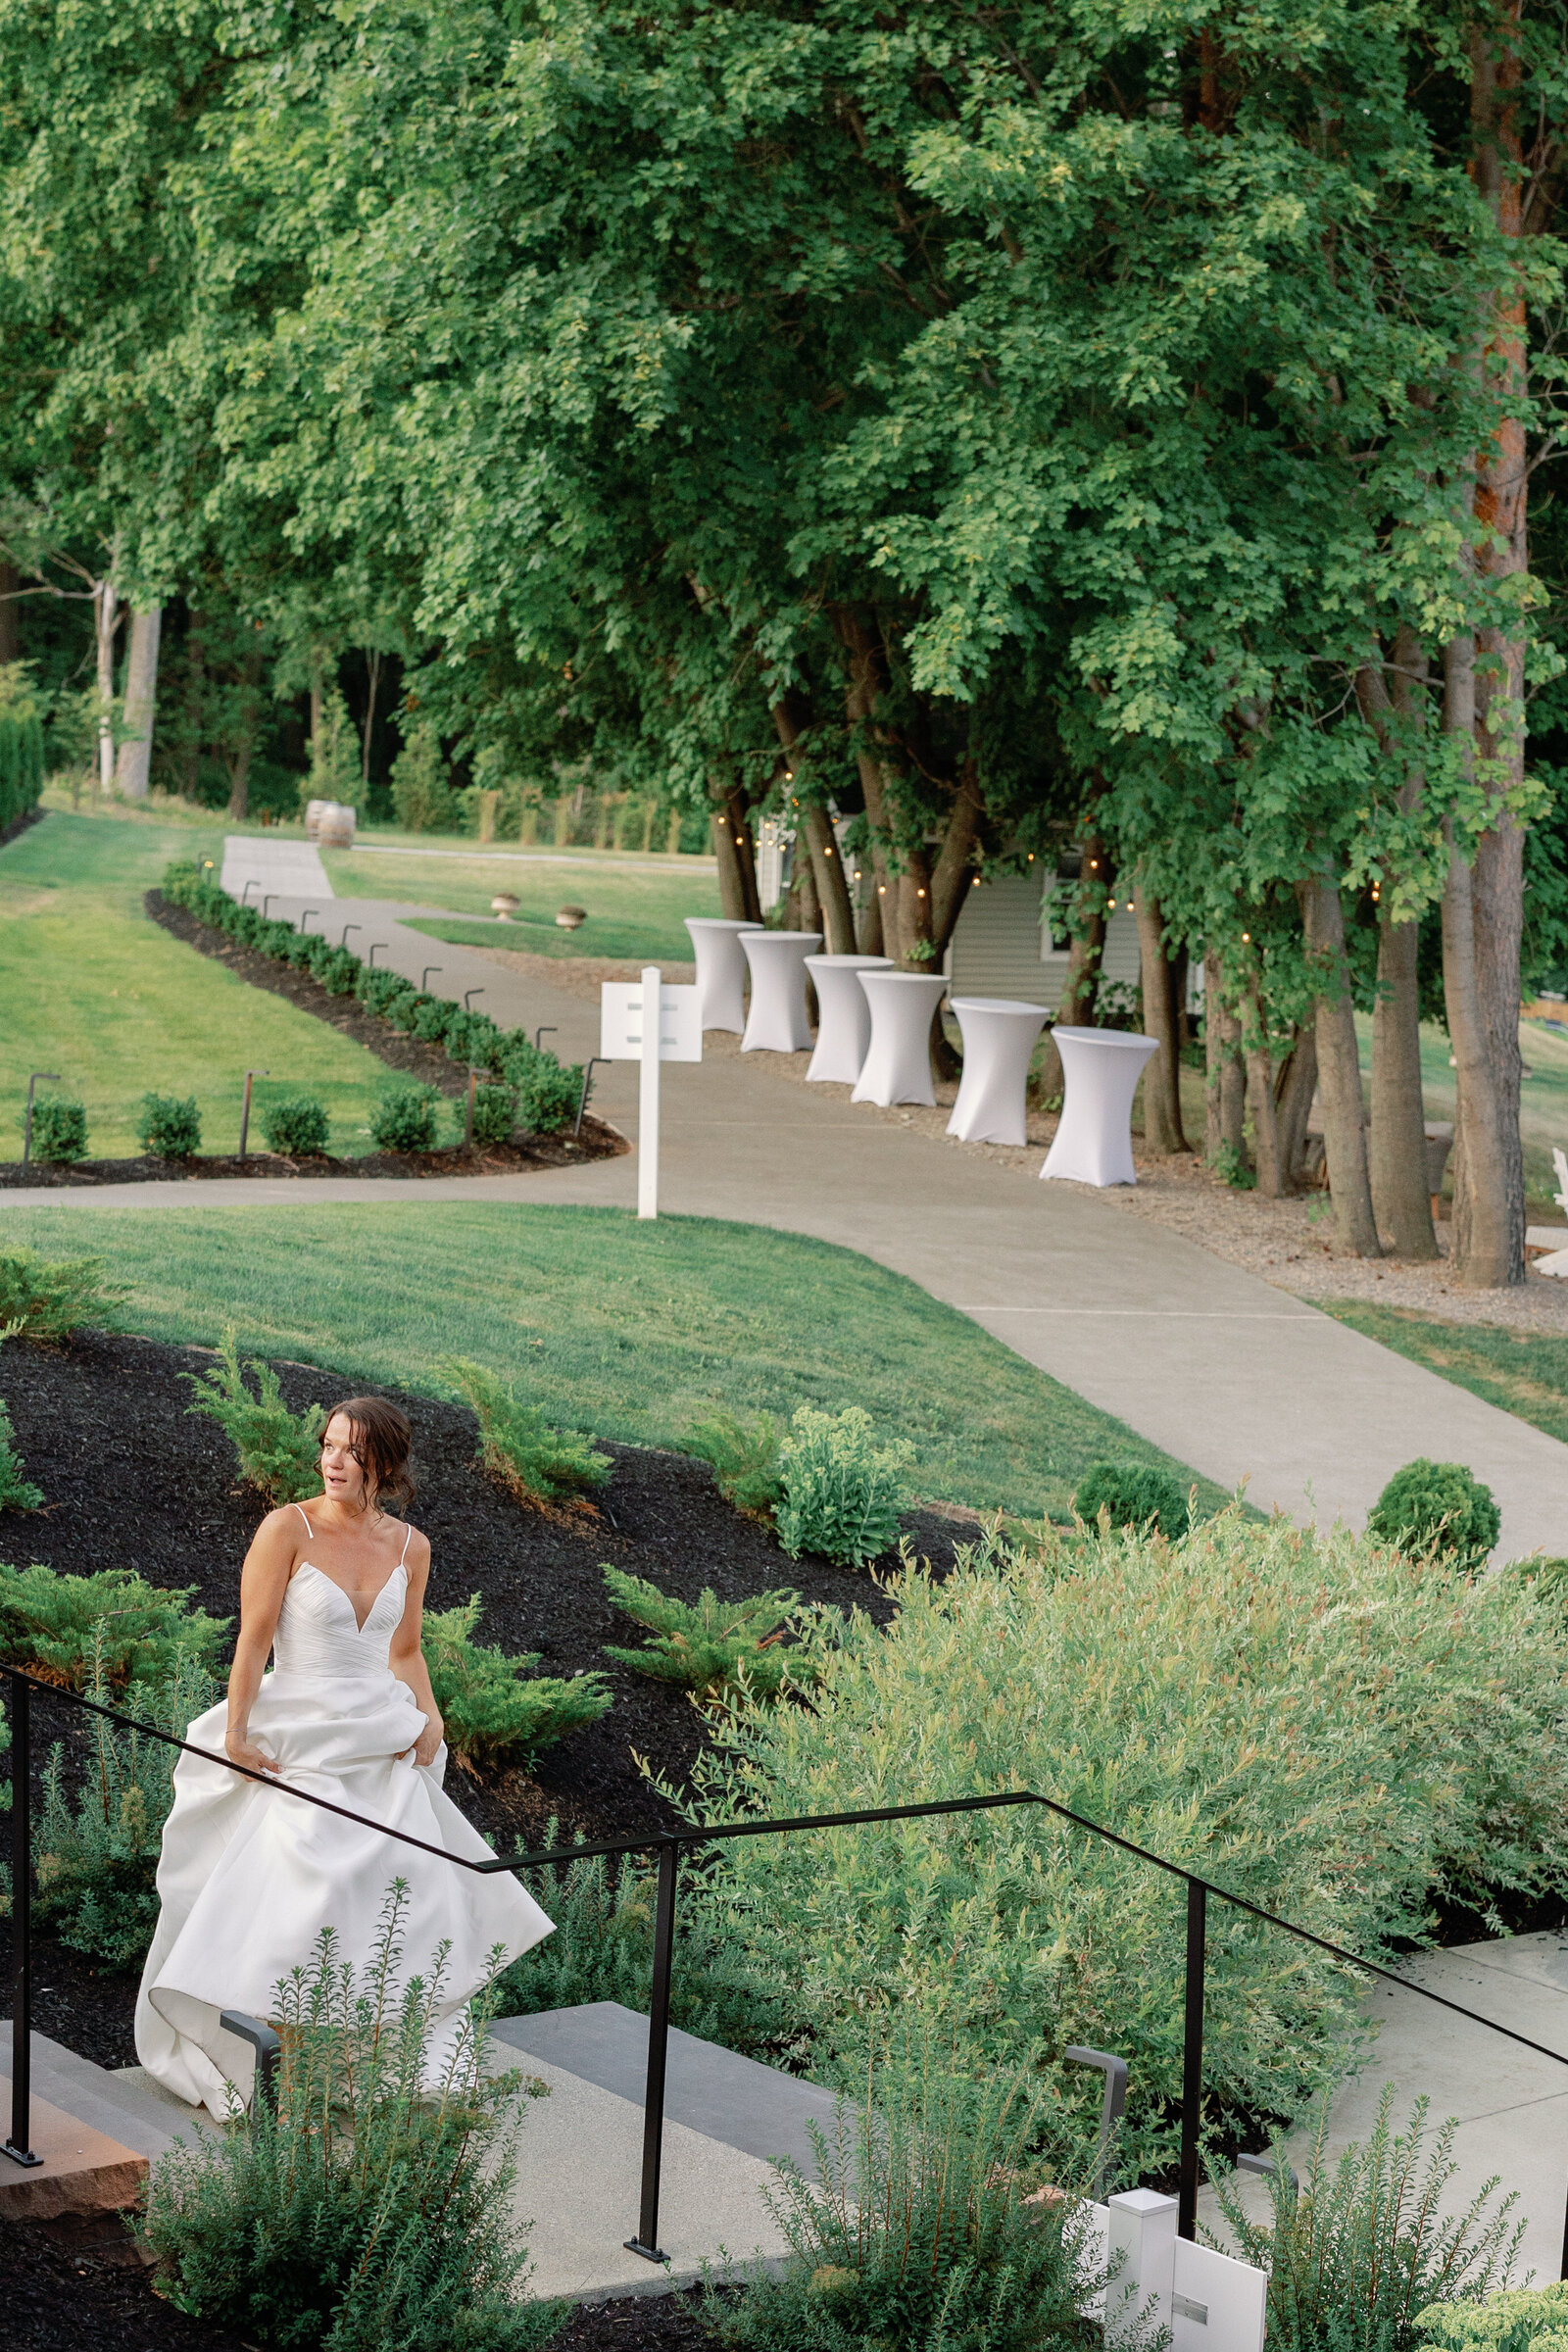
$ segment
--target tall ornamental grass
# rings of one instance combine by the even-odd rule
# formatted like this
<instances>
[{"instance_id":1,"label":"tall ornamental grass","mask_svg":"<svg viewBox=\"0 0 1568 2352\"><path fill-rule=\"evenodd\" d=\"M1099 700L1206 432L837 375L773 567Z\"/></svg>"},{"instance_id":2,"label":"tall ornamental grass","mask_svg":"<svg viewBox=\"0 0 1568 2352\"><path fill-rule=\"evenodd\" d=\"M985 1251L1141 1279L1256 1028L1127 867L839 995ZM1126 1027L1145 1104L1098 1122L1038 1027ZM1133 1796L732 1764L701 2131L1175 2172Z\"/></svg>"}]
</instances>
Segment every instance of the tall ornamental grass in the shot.
<instances>
[{"instance_id":1,"label":"tall ornamental grass","mask_svg":"<svg viewBox=\"0 0 1568 2352\"><path fill-rule=\"evenodd\" d=\"M1502 1890L1534 1895L1568 1886L1568 1748L1560 1613L1518 1578L1470 1580L1434 1560L1414 1562L1360 1539L1246 1524L1233 1510L1173 1544L1129 1530L1093 1544L1014 1552L995 1539L964 1554L942 1585L911 1564L894 1587L901 1613L884 1633L863 1616L806 1628L794 1681L813 1689L808 1708L735 1697L699 1773L695 1816L800 1815L1030 1788L1340 1943L1374 1957L1425 1933L1438 1892L1488 1908ZM1089 2115L1099 2089L1060 2057L1071 2042L1123 2052L1132 2071L1122 2173L1133 2180L1169 2156L1180 2094L1185 1901L1180 1884L1038 1807L724 1844L703 1873L699 1900L794 2009L798 2045L828 2071L856 2058L879 2018L920 2013L970 2053L975 2070L1035 2059ZM1341 2069L1357 2034L1355 1972L1217 1900L1209 1906L1204 2111L1294 2117Z\"/></svg>"}]
</instances>

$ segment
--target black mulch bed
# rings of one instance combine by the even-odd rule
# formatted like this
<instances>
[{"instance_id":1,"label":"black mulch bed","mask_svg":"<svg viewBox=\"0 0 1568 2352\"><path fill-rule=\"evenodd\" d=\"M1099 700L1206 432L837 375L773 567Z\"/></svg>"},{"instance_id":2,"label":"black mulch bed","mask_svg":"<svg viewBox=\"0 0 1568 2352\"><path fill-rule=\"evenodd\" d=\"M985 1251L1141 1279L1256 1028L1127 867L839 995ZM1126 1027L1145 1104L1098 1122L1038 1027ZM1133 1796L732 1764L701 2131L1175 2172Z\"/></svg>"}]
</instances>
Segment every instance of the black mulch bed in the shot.
<instances>
[{"instance_id":1,"label":"black mulch bed","mask_svg":"<svg viewBox=\"0 0 1568 2352\"><path fill-rule=\"evenodd\" d=\"M858 1605L885 1623L892 1606L873 1579L809 1557L792 1562L763 1529L734 1512L717 1494L709 1465L681 1455L608 1444L616 1472L592 1508L549 1517L522 1509L475 1470L475 1421L465 1406L412 1397L419 1490L413 1516L433 1544L430 1606L443 1607L482 1594L481 1637L514 1651L539 1651L544 1673L606 1672L616 1700L611 1713L543 1753L530 1775L516 1768L479 1784L454 1769L448 1783L466 1811L502 1846L541 1844L554 1817L564 1838L637 1835L671 1818L639 1772L634 1749L676 1787L684 1784L704 1741L704 1719L684 1694L605 1660L604 1642L636 1643L637 1632L610 1606L599 1567L609 1561L690 1600L706 1586L734 1599L783 1586L844 1609ZM210 1352L122 1336L83 1333L64 1349L10 1345L0 1355L0 1383L27 1474L49 1498L38 1514L0 1513L0 1558L81 1574L119 1564L163 1587L196 1586L198 1602L220 1617L237 1613L239 1566L264 1505L237 1481L231 1446L214 1422L188 1413L189 1391L178 1375L210 1361ZM132 2064L133 1985L42 1937L35 1942L36 2027L102 2065ZM34 1697L35 1772L58 1738L84 1753L83 1717L67 1699ZM913 1511L902 1526L939 1573L971 1530L937 1512ZM276 1370L291 1408L335 1401L350 1384L313 1367L279 1361ZM0 1921L0 1966L9 1971L8 1930Z\"/></svg>"},{"instance_id":2,"label":"black mulch bed","mask_svg":"<svg viewBox=\"0 0 1568 2352\"><path fill-rule=\"evenodd\" d=\"M119 1185L150 1181L201 1181L238 1178L298 1179L474 1177L532 1172L625 1153L630 1148L622 1134L588 1113L583 1118L579 1135L525 1137L504 1146L443 1149L422 1153L374 1152L353 1159L324 1154L291 1157L257 1149L242 1159L236 1155L196 1155L176 1162L147 1155L122 1159L85 1160L69 1165L39 1162L0 1162L0 1189Z\"/></svg>"}]
</instances>

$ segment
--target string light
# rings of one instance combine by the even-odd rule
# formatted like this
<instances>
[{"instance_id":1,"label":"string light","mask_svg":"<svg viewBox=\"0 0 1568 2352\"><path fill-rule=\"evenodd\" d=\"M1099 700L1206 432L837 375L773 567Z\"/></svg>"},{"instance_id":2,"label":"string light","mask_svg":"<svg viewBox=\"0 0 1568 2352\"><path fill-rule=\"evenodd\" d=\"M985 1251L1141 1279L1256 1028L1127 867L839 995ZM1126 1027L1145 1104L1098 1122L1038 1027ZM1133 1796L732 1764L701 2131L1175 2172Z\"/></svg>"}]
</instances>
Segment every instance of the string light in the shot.
<instances>
[{"instance_id":1,"label":"string light","mask_svg":"<svg viewBox=\"0 0 1568 2352\"><path fill-rule=\"evenodd\" d=\"M860 869L855 869L854 875L854 879L858 881L862 878Z\"/></svg>"},{"instance_id":2,"label":"string light","mask_svg":"<svg viewBox=\"0 0 1568 2352\"><path fill-rule=\"evenodd\" d=\"M917 896L922 899L926 896L925 889L921 888L917 892Z\"/></svg>"},{"instance_id":3,"label":"string light","mask_svg":"<svg viewBox=\"0 0 1568 2352\"><path fill-rule=\"evenodd\" d=\"M878 889L879 895L885 895L886 890L886 886L879 884Z\"/></svg>"},{"instance_id":4,"label":"string light","mask_svg":"<svg viewBox=\"0 0 1568 2352\"><path fill-rule=\"evenodd\" d=\"M1245 930L1242 936L1243 944L1250 944L1250 933Z\"/></svg>"},{"instance_id":5,"label":"string light","mask_svg":"<svg viewBox=\"0 0 1568 2352\"><path fill-rule=\"evenodd\" d=\"M1115 910L1117 904L1115 897L1110 897L1107 902L1108 910Z\"/></svg>"},{"instance_id":6,"label":"string light","mask_svg":"<svg viewBox=\"0 0 1568 2352\"><path fill-rule=\"evenodd\" d=\"M1371 898L1374 903L1379 903L1381 894L1381 887L1380 883L1374 883L1371 888Z\"/></svg>"}]
</instances>

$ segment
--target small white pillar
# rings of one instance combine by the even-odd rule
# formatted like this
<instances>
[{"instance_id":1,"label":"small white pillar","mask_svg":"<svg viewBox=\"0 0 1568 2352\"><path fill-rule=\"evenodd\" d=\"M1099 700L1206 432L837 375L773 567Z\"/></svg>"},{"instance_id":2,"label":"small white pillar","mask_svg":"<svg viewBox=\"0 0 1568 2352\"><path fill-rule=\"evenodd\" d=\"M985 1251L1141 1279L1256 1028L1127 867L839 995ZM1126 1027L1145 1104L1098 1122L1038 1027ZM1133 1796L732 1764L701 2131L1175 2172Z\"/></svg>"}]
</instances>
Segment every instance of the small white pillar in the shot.
<instances>
[{"instance_id":1,"label":"small white pillar","mask_svg":"<svg viewBox=\"0 0 1568 2352\"><path fill-rule=\"evenodd\" d=\"M1112 2274L1106 2292L1104 2334L1107 2346L1128 2341L1150 2325L1157 2332L1171 2330L1177 2235L1178 2200L1144 2187L1111 2196L1108 2201L1108 2260Z\"/></svg>"},{"instance_id":2,"label":"small white pillar","mask_svg":"<svg viewBox=\"0 0 1568 2352\"><path fill-rule=\"evenodd\" d=\"M652 966L642 969L642 1031L641 1035L638 1148L638 1219L656 1219L658 1214L662 1031L662 975L659 967Z\"/></svg>"}]
</instances>

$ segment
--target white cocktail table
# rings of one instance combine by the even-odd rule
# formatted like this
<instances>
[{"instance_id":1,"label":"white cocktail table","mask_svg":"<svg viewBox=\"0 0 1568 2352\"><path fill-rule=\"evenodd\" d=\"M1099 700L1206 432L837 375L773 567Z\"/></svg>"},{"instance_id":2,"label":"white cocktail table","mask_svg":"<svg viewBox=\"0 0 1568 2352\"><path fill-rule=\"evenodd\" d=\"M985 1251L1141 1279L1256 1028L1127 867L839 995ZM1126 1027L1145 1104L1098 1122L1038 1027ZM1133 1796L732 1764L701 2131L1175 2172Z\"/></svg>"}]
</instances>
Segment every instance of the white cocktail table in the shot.
<instances>
[{"instance_id":1,"label":"white cocktail table","mask_svg":"<svg viewBox=\"0 0 1568 2352\"><path fill-rule=\"evenodd\" d=\"M806 1003L806 960L822 946L821 934L762 930L743 931L738 937L751 973L751 1004L740 1050L790 1053L808 1049L812 1043Z\"/></svg>"},{"instance_id":2,"label":"white cocktail table","mask_svg":"<svg viewBox=\"0 0 1568 2352\"><path fill-rule=\"evenodd\" d=\"M932 1017L948 986L945 976L871 970L857 975L869 1006L871 1031L867 1053L851 1100L886 1105L905 1102L934 1104L929 1046Z\"/></svg>"},{"instance_id":3,"label":"white cocktail table","mask_svg":"<svg viewBox=\"0 0 1568 2352\"><path fill-rule=\"evenodd\" d=\"M1033 1049L1050 1012L1047 1007L1018 1001L976 999L952 1000L962 1037L963 1066L959 1090L946 1132L961 1139L1022 1145L1026 1140L1026 1090Z\"/></svg>"},{"instance_id":4,"label":"white cocktail table","mask_svg":"<svg viewBox=\"0 0 1568 2352\"><path fill-rule=\"evenodd\" d=\"M684 918L693 945L702 1030L722 1030L740 1034L746 1025L744 997L747 969L738 936L761 928L760 924L721 918Z\"/></svg>"},{"instance_id":5,"label":"white cocktail table","mask_svg":"<svg viewBox=\"0 0 1568 2352\"><path fill-rule=\"evenodd\" d=\"M1063 1178L1101 1187L1137 1183L1130 1141L1130 1112L1138 1081L1149 1058L1159 1050L1157 1041L1142 1035L1108 1030L1056 1026L1053 1032L1064 1073L1064 1102L1056 1135L1041 1171L1041 1177Z\"/></svg>"},{"instance_id":6,"label":"white cocktail table","mask_svg":"<svg viewBox=\"0 0 1568 2352\"><path fill-rule=\"evenodd\" d=\"M892 959L884 956L840 954L809 956L806 965L815 987L819 1015L816 1047L806 1074L808 1081L833 1081L853 1086L858 1080L870 1039L870 1008L858 977L862 970L892 969Z\"/></svg>"}]
</instances>

